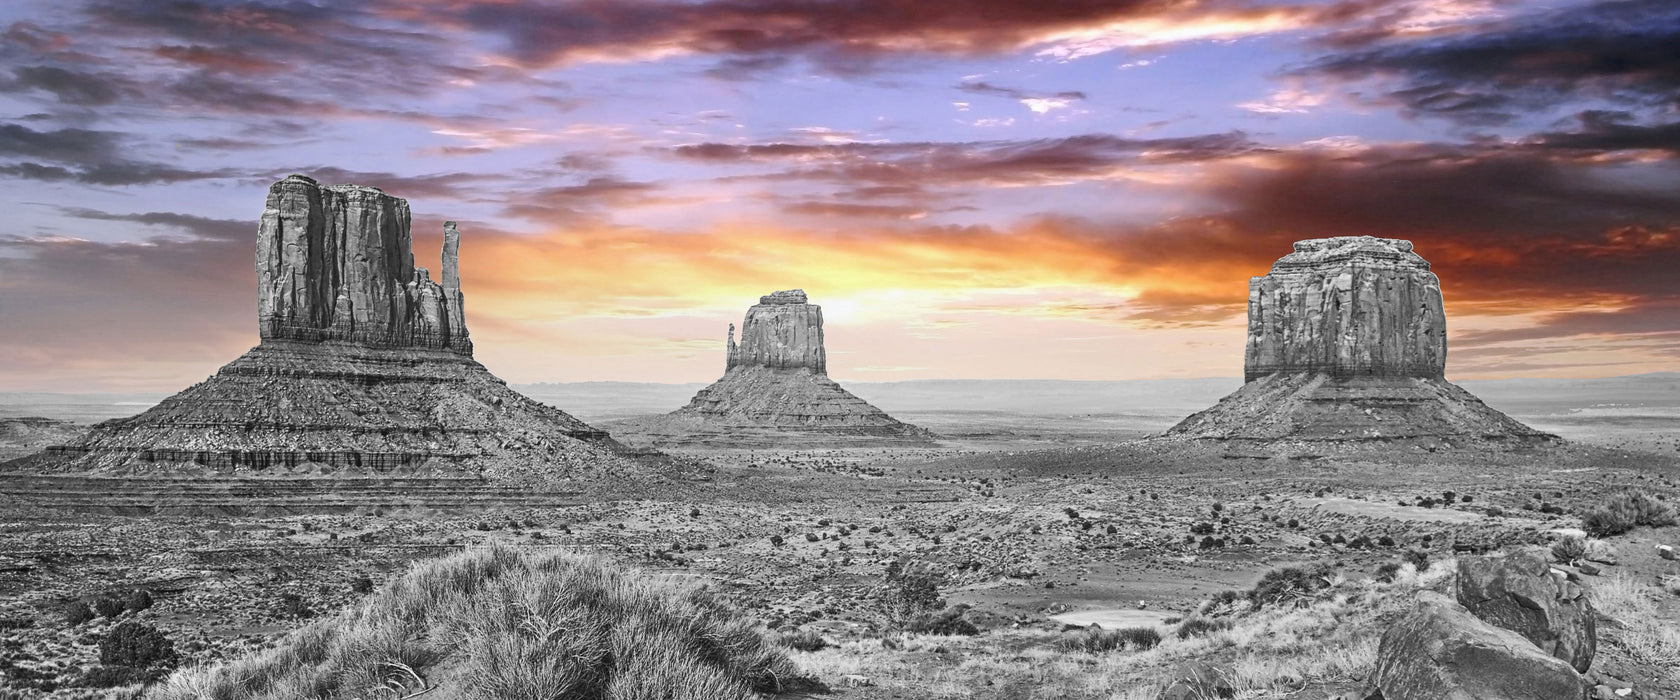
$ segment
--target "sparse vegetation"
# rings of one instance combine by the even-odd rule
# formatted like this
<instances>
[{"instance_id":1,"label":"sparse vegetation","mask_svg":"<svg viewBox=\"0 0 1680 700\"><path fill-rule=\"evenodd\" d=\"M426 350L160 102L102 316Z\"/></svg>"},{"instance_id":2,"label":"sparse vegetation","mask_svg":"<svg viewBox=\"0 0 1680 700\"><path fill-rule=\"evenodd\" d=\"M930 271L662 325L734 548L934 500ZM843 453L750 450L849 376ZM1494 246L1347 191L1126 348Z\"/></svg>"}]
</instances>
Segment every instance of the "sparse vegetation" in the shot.
<instances>
[{"instance_id":1,"label":"sparse vegetation","mask_svg":"<svg viewBox=\"0 0 1680 700\"><path fill-rule=\"evenodd\" d=\"M1250 602L1257 609L1270 605L1286 604L1300 607L1311 601L1316 593L1331 586L1333 572L1328 566L1307 567L1287 567L1267 572L1249 593Z\"/></svg>"},{"instance_id":2,"label":"sparse vegetation","mask_svg":"<svg viewBox=\"0 0 1680 700\"><path fill-rule=\"evenodd\" d=\"M506 548L491 548L422 563L357 606L294 632L275 649L220 666L181 671L151 695L154 700L195 700L208 697L345 699L412 695L445 682L449 697L741 698L787 689L801 677L796 667L756 626L703 588L639 577L599 562L570 555L524 555Z\"/></svg>"},{"instance_id":3,"label":"sparse vegetation","mask_svg":"<svg viewBox=\"0 0 1680 700\"><path fill-rule=\"evenodd\" d=\"M1552 558L1559 563L1574 564L1587 554L1587 544L1584 538L1570 536L1561 538L1551 546L1550 551Z\"/></svg>"},{"instance_id":4,"label":"sparse vegetation","mask_svg":"<svg viewBox=\"0 0 1680 700\"><path fill-rule=\"evenodd\" d=\"M1154 629L1146 627L1131 627L1111 630L1095 628L1065 633L1057 640L1057 647L1065 651L1092 653L1104 653L1124 650L1139 651L1146 651L1155 647L1162 641L1161 635Z\"/></svg>"},{"instance_id":5,"label":"sparse vegetation","mask_svg":"<svg viewBox=\"0 0 1680 700\"><path fill-rule=\"evenodd\" d=\"M1674 507L1643 492L1629 492L1616 495L1602 503L1589 509L1582 514L1583 528L1593 537L1607 537L1626 533L1637 527L1664 527L1675 524L1677 519Z\"/></svg>"}]
</instances>

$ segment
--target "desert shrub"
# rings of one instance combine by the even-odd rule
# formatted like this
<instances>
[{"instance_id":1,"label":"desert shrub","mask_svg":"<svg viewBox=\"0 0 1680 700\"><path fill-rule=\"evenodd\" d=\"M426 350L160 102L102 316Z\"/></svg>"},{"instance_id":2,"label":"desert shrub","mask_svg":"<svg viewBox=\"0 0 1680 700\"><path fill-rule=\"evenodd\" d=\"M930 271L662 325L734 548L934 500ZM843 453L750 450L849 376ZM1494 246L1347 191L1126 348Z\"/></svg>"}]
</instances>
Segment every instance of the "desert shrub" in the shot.
<instances>
[{"instance_id":1,"label":"desert shrub","mask_svg":"<svg viewBox=\"0 0 1680 700\"><path fill-rule=\"evenodd\" d=\"M1379 582L1386 583L1394 581L1402 567L1399 562L1388 562L1381 565L1375 572L1374 579Z\"/></svg>"},{"instance_id":2,"label":"desert shrub","mask_svg":"<svg viewBox=\"0 0 1680 700\"><path fill-rule=\"evenodd\" d=\"M1273 604L1289 603L1298 606L1307 604L1316 592L1330 586L1331 571L1327 566L1308 567L1285 567L1267 572L1249 593L1249 599L1256 609Z\"/></svg>"},{"instance_id":3,"label":"desert shrub","mask_svg":"<svg viewBox=\"0 0 1680 700\"><path fill-rule=\"evenodd\" d=\"M1135 627L1109 630L1093 628L1063 634L1057 641L1056 646L1063 651L1093 653L1103 653L1123 650L1129 648L1135 651L1149 650L1160 643L1162 637L1154 628Z\"/></svg>"},{"instance_id":4,"label":"desert shrub","mask_svg":"<svg viewBox=\"0 0 1680 700\"><path fill-rule=\"evenodd\" d=\"M804 630L789 630L778 633L775 639L776 643L782 646L800 651L811 652L818 651L829 646L828 642L822 638L820 634L813 630Z\"/></svg>"},{"instance_id":5,"label":"desert shrub","mask_svg":"<svg viewBox=\"0 0 1680 700\"><path fill-rule=\"evenodd\" d=\"M1597 538L1625 533L1638 526L1655 527L1665 527L1677 523L1677 516L1674 507L1642 492L1630 492L1616 495L1583 513L1583 529Z\"/></svg>"},{"instance_id":6,"label":"desert shrub","mask_svg":"<svg viewBox=\"0 0 1680 700\"><path fill-rule=\"evenodd\" d=\"M99 615L108 619L116 617L120 615L126 610L126 606L125 602L113 597L101 597L95 601L93 608Z\"/></svg>"},{"instance_id":7,"label":"desert shrub","mask_svg":"<svg viewBox=\"0 0 1680 700\"><path fill-rule=\"evenodd\" d=\"M921 634L948 636L974 636L980 633L979 629L963 615L969 608L965 605L957 605L938 612L925 613L910 621L905 627L906 631Z\"/></svg>"},{"instance_id":8,"label":"desert shrub","mask_svg":"<svg viewBox=\"0 0 1680 700\"><path fill-rule=\"evenodd\" d=\"M354 578L351 582L351 589L353 593L360 594L366 594L371 593L374 589L373 581L367 575Z\"/></svg>"},{"instance_id":9,"label":"desert shrub","mask_svg":"<svg viewBox=\"0 0 1680 700\"><path fill-rule=\"evenodd\" d=\"M172 667L176 660L176 652L170 639L161 631L150 625L130 620L116 625L99 642L101 664L109 666L123 666L142 669L156 667Z\"/></svg>"},{"instance_id":10,"label":"desert shrub","mask_svg":"<svg viewBox=\"0 0 1680 700\"><path fill-rule=\"evenodd\" d=\"M1190 532L1193 534L1204 535L1211 534L1214 530L1214 525L1206 522L1199 522L1191 525Z\"/></svg>"},{"instance_id":11,"label":"desert shrub","mask_svg":"<svg viewBox=\"0 0 1680 700\"><path fill-rule=\"evenodd\" d=\"M881 608L890 623L897 627L905 627L920 616L939 611L945 607L945 600L940 596L939 587L944 584L945 576L922 563L895 570L889 569L879 593Z\"/></svg>"},{"instance_id":12,"label":"desert shrub","mask_svg":"<svg viewBox=\"0 0 1680 700\"><path fill-rule=\"evenodd\" d=\"M779 535L772 535L769 539L770 543L774 546L779 547L784 543L784 539Z\"/></svg>"},{"instance_id":13,"label":"desert shrub","mask_svg":"<svg viewBox=\"0 0 1680 700\"><path fill-rule=\"evenodd\" d=\"M296 619L305 619L313 616L314 612L300 595L294 592L283 592L280 597L277 605L279 614L285 617Z\"/></svg>"},{"instance_id":14,"label":"desert shrub","mask_svg":"<svg viewBox=\"0 0 1680 700\"><path fill-rule=\"evenodd\" d=\"M1403 556L1405 562L1412 564L1417 571L1422 572L1426 571L1429 567L1430 561L1428 552L1418 549L1413 549L1406 552Z\"/></svg>"},{"instance_id":15,"label":"desert shrub","mask_svg":"<svg viewBox=\"0 0 1680 700\"><path fill-rule=\"evenodd\" d=\"M67 626L78 626L95 618L95 612L86 602L77 600L67 605L64 610L64 621Z\"/></svg>"},{"instance_id":16,"label":"desert shrub","mask_svg":"<svg viewBox=\"0 0 1680 700\"><path fill-rule=\"evenodd\" d=\"M1585 539L1571 536L1562 538L1553 544L1550 549L1552 558L1559 563L1569 564L1577 561L1587 554L1587 545Z\"/></svg>"},{"instance_id":17,"label":"desert shrub","mask_svg":"<svg viewBox=\"0 0 1680 700\"><path fill-rule=\"evenodd\" d=\"M420 563L367 598L332 617L303 626L272 648L231 663L178 672L149 696L151 700L196 700L207 698L346 700L414 696L419 690L436 688L420 698L556 698L702 700L752 700L763 694L796 690L803 677L784 649L766 637L763 627L694 583L637 575L609 563L567 554L528 554L497 546Z\"/></svg>"},{"instance_id":18,"label":"desert shrub","mask_svg":"<svg viewBox=\"0 0 1680 700\"><path fill-rule=\"evenodd\" d=\"M87 670L79 679L79 685L89 688L110 688L149 683L161 677L164 671L156 669L146 669L123 666L99 666Z\"/></svg>"},{"instance_id":19,"label":"desert shrub","mask_svg":"<svg viewBox=\"0 0 1680 700\"><path fill-rule=\"evenodd\" d=\"M1183 621L1179 626L1175 635L1182 640L1204 635L1232 628L1232 622L1228 620L1199 617L1192 617Z\"/></svg>"},{"instance_id":20,"label":"desert shrub","mask_svg":"<svg viewBox=\"0 0 1680 700\"><path fill-rule=\"evenodd\" d=\"M139 612L150 608L153 604L153 600L148 591L141 589L135 591L130 595L125 604L126 611L134 612Z\"/></svg>"},{"instance_id":21,"label":"desert shrub","mask_svg":"<svg viewBox=\"0 0 1680 700\"><path fill-rule=\"evenodd\" d=\"M1239 604L1247 600L1247 595L1243 591L1227 590L1214 595L1199 606L1196 612L1202 615L1216 616L1233 612Z\"/></svg>"}]
</instances>

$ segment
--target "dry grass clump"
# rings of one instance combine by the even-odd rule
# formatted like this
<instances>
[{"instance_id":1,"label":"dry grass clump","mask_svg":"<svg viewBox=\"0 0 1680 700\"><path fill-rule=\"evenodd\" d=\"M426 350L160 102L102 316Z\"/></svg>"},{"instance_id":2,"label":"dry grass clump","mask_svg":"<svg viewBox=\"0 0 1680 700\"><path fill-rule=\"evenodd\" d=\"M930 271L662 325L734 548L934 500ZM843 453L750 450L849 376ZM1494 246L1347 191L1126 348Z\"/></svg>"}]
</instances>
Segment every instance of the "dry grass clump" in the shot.
<instances>
[{"instance_id":1,"label":"dry grass clump","mask_svg":"<svg viewBox=\"0 0 1680 700\"><path fill-rule=\"evenodd\" d=\"M1680 630L1664 621L1658 614L1657 600L1668 593L1654 586L1640 582L1625 573L1618 574L1593 581L1591 585L1591 600L1599 612L1615 621L1615 625L1600 625L1598 629L1600 646L1610 645L1621 648L1633 656L1655 667L1668 670L1671 680L1680 681Z\"/></svg>"},{"instance_id":2,"label":"dry grass clump","mask_svg":"<svg viewBox=\"0 0 1680 700\"><path fill-rule=\"evenodd\" d=\"M498 547L425 562L352 608L297 630L275 648L229 664L179 671L149 696L154 700L219 700L401 698L424 692L426 700L481 698L592 698L745 699L780 690L800 674L782 650L765 639L761 629L700 587L635 576L606 563L566 554L528 555Z\"/></svg>"},{"instance_id":3,"label":"dry grass clump","mask_svg":"<svg viewBox=\"0 0 1680 700\"><path fill-rule=\"evenodd\" d=\"M1595 537L1603 537L1626 533L1639 526L1654 527L1666 527L1680 521L1673 506L1642 492L1630 492L1616 495L1603 503L1586 511L1582 516L1584 530Z\"/></svg>"},{"instance_id":4,"label":"dry grass clump","mask_svg":"<svg viewBox=\"0 0 1680 700\"><path fill-rule=\"evenodd\" d=\"M1129 627L1111 630L1091 629L1065 633L1057 640L1056 647L1066 651L1093 653L1102 653L1130 649L1136 651L1146 651L1160 644L1162 637L1155 629L1147 627Z\"/></svg>"}]
</instances>

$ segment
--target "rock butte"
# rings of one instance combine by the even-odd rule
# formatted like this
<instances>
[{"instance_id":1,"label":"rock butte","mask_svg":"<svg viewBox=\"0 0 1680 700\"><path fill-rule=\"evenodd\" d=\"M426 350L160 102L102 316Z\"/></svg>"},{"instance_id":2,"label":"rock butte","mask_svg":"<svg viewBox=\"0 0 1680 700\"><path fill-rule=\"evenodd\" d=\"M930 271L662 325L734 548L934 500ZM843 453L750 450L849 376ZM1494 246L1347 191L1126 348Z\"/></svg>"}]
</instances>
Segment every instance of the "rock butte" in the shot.
<instances>
[{"instance_id":1,"label":"rock butte","mask_svg":"<svg viewBox=\"0 0 1680 700\"><path fill-rule=\"evenodd\" d=\"M3 465L5 471L172 480L197 476L228 484L242 478L313 475L344 479L442 477L504 485L563 481L633 469L635 452L564 412L517 393L473 359L458 271L460 234L453 222L446 223L442 285L413 264L408 203L372 187L323 185L295 174L271 186L259 229L257 252L259 345L199 383L134 416L100 423L79 439Z\"/></svg>"},{"instance_id":2,"label":"rock butte","mask_svg":"<svg viewBox=\"0 0 1680 700\"><path fill-rule=\"evenodd\" d=\"M851 444L930 444L934 436L924 429L898 421L828 378L821 306L810 303L804 291L795 289L765 295L747 311L737 345L734 325L729 327L725 376L698 392L685 407L665 416L626 423L627 427L659 443L772 444L789 441L808 446L814 443Z\"/></svg>"},{"instance_id":3,"label":"rock butte","mask_svg":"<svg viewBox=\"0 0 1680 700\"><path fill-rule=\"evenodd\" d=\"M1439 280L1408 241L1359 236L1308 240L1294 243L1294 252L1278 260L1267 275L1250 279L1244 386L1209 409L1190 416L1168 431L1167 437L1246 441L1302 440L1313 441L1406 440L1426 443L1464 441L1556 442L1558 438L1534 430L1489 407L1468 392L1444 379L1446 352L1445 315Z\"/></svg>"}]
</instances>

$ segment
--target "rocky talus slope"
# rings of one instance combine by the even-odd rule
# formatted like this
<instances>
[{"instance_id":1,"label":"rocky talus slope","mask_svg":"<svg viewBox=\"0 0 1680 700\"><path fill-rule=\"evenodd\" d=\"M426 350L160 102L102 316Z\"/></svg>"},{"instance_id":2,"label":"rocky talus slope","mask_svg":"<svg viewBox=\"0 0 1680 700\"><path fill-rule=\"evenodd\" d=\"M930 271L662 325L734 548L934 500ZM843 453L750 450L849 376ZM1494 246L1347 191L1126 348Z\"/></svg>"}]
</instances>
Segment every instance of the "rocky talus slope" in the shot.
<instances>
[{"instance_id":1,"label":"rocky talus slope","mask_svg":"<svg viewBox=\"0 0 1680 700\"><path fill-rule=\"evenodd\" d=\"M1408 242L1364 236L1301 241L1264 276L1251 279L1245 364L1246 385L1210 408L1190 416L1169 430L1166 437L1256 442L1301 441L1320 442L1397 441L1450 446L1467 442L1550 443L1558 438L1534 430L1488 406L1467 391L1443 379L1446 355L1445 313L1438 279Z\"/></svg>"}]
</instances>

